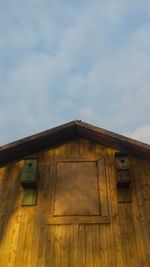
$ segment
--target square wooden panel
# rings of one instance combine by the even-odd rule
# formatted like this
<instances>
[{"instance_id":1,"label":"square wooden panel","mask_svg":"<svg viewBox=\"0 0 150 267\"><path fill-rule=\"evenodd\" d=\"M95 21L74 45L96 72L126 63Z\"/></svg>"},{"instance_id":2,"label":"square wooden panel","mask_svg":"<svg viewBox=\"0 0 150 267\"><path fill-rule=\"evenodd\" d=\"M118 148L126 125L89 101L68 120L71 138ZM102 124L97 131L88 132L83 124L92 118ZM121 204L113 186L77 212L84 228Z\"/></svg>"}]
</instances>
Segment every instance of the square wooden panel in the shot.
<instances>
[{"instance_id":1,"label":"square wooden panel","mask_svg":"<svg viewBox=\"0 0 150 267\"><path fill-rule=\"evenodd\" d=\"M73 216L82 215L100 215L99 189L98 180L98 171L96 162L61 162L57 164L56 180L55 189L54 214L54 216L70 216L75 215Z\"/></svg>"},{"instance_id":2,"label":"square wooden panel","mask_svg":"<svg viewBox=\"0 0 150 267\"><path fill-rule=\"evenodd\" d=\"M103 158L99 160L73 160L63 159L63 161L57 161L55 167L54 182L51 188L52 196L52 209L46 217L46 224L79 224L84 223L88 224L92 223L110 223L108 203L108 193L107 180L105 159Z\"/></svg>"}]
</instances>

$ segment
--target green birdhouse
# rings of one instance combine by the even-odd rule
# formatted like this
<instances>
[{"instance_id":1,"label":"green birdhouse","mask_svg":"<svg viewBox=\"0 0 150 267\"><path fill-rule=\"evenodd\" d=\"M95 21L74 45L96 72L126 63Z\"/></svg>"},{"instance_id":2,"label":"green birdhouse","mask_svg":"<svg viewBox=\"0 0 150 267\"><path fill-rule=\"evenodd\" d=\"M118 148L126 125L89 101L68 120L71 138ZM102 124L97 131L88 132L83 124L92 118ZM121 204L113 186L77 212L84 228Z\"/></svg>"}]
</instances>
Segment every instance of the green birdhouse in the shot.
<instances>
[{"instance_id":1,"label":"green birdhouse","mask_svg":"<svg viewBox=\"0 0 150 267\"><path fill-rule=\"evenodd\" d=\"M21 176L21 184L23 188L36 188L37 186L38 167L37 160L35 159L27 159L25 160L24 161L24 165Z\"/></svg>"}]
</instances>

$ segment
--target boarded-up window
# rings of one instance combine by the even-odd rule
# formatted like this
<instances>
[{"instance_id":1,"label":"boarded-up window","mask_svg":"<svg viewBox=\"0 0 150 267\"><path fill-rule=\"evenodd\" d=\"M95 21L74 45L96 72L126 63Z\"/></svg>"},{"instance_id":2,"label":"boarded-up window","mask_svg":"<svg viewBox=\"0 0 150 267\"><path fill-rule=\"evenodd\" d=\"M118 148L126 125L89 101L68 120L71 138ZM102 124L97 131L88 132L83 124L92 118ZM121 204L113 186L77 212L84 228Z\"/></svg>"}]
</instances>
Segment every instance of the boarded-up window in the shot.
<instances>
[{"instance_id":1,"label":"boarded-up window","mask_svg":"<svg viewBox=\"0 0 150 267\"><path fill-rule=\"evenodd\" d=\"M59 224L82 223L109 223L108 200L108 195L107 180L105 160L103 157L101 160L75 160L69 161L68 159L61 161L56 161L54 180L53 186L51 189L53 197L52 211L50 213L47 217L47 224Z\"/></svg>"},{"instance_id":2,"label":"boarded-up window","mask_svg":"<svg viewBox=\"0 0 150 267\"><path fill-rule=\"evenodd\" d=\"M54 216L73 215L100 215L99 191L97 165L96 167L96 162L61 162L57 164L57 170L55 190Z\"/></svg>"}]
</instances>

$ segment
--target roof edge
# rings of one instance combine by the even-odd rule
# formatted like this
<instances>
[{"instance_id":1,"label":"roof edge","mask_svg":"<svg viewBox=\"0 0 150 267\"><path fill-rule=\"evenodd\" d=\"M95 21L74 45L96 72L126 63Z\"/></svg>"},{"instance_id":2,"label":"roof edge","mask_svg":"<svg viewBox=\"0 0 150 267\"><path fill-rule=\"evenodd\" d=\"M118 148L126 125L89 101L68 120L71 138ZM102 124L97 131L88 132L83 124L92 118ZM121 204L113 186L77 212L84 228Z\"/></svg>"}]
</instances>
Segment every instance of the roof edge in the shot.
<instances>
[{"instance_id":1,"label":"roof edge","mask_svg":"<svg viewBox=\"0 0 150 267\"><path fill-rule=\"evenodd\" d=\"M74 125L76 125L75 121L70 121L70 122L54 127L44 131L42 131L38 133L31 135L28 136L17 140L4 145L0 146L0 152L6 149L11 148L16 146L21 145L29 141L35 140L36 139L40 137L44 137L55 131L59 131L63 127L64 129Z\"/></svg>"},{"instance_id":2,"label":"roof edge","mask_svg":"<svg viewBox=\"0 0 150 267\"><path fill-rule=\"evenodd\" d=\"M78 126L80 126L91 130L113 138L117 140L119 140L123 142L134 144L134 145L150 151L150 145L148 144L137 140L120 134L112 132L112 131L107 130L103 128L98 127L87 123L80 120L76 120L75 123Z\"/></svg>"},{"instance_id":3,"label":"roof edge","mask_svg":"<svg viewBox=\"0 0 150 267\"><path fill-rule=\"evenodd\" d=\"M18 160L29 154L34 153L38 151L47 147L53 147L70 140L81 137L86 138L95 142L108 146L130 153L136 156L142 157L142 158L150 160L150 145L141 142L124 136L95 126L87 123L80 120L76 120L69 122L42 132L32 135L11 143L5 145L0 148L0 166L5 165L12 161Z\"/></svg>"}]
</instances>

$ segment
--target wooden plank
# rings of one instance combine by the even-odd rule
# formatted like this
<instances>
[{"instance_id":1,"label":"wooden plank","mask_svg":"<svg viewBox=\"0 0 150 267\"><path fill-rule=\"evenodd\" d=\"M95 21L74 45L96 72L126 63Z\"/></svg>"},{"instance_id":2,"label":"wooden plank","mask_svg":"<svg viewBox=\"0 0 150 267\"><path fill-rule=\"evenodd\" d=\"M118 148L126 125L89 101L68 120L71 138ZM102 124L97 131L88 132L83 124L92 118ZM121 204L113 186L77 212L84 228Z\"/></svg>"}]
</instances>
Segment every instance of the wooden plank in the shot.
<instances>
[{"instance_id":1,"label":"wooden plank","mask_svg":"<svg viewBox=\"0 0 150 267\"><path fill-rule=\"evenodd\" d=\"M2 266L2 263L4 255L5 242L5 238L3 237L4 231L5 219L5 215L2 213L0 213L0 266Z\"/></svg>"},{"instance_id":2,"label":"wooden plank","mask_svg":"<svg viewBox=\"0 0 150 267\"><path fill-rule=\"evenodd\" d=\"M93 234L92 238L93 254L93 267L99 267L101 266L100 259L100 239L99 228L99 224L95 224L93 225L92 226L92 236Z\"/></svg>"},{"instance_id":3,"label":"wooden plank","mask_svg":"<svg viewBox=\"0 0 150 267\"><path fill-rule=\"evenodd\" d=\"M98 161L98 168L99 184L100 199L101 209L101 216L107 216L109 215L108 208L108 199L107 182L106 169L105 162L104 158Z\"/></svg>"},{"instance_id":4,"label":"wooden plank","mask_svg":"<svg viewBox=\"0 0 150 267\"><path fill-rule=\"evenodd\" d=\"M82 157L86 155L86 157L89 153L88 149L89 141L86 139L81 139L80 137L80 144L79 151L80 157Z\"/></svg>"},{"instance_id":5,"label":"wooden plank","mask_svg":"<svg viewBox=\"0 0 150 267\"><path fill-rule=\"evenodd\" d=\"M138 267L139 265L137 248L135 240L136 240L134 227L133 222L132 208L131 204L127 203L123 203L118 206L120 206L119 210L120 226L121 236L121 240L123 251L124 261L124 265L127 266L129 265L133 267L136 266Z\"/></svg>"},{"instance_id":6,"label":"wooden plank","mask_svg":"<svg viewBox=\"0 0 150 267\"><path fill-rule=\"evenodd\" d=\"M12 232L12 226L13 218L10 218L7 224L8 227L10 227L6 229L4 239L4 243L2 239L2 242L1 251L2 249L0 261L1 266L7 266L8 262L9 264L9 259L8 257L10 253L10 248L9 248ZM5 222L6 224L6 219Z\"/></svg>"},{"instance_id":7,"label":"wooden plank","mask_svg":"<svg viewBox=\"0 0 150 267\"><path fill-rule=\"evenodd\" d=\"M105 225L101 225L103 226L100 226L99 230L100 246L100 253L101 265L104 267L108 267L108 248L107 233L107 227Z\"/></svg>"},{"instance_id":8,"label":"wooden plank","mask_svg":"<svg viewBox=\"0 0 150 267\"><path fill-rule=\"evenodd\" d=\"M111 171L110 166L111 166L110 162L110 158L107 157L107 153L105 157L106 169L107 183L108 201L108 211L110 215L110 225L106 226L106 231L108 246L107 244L108 255L107 253L108 261L108 267L116 267L115 250L114 245L114 241L115 237L113 231L113 220L115 216L113 218L114 206L114 200L115 202L114 195L113 196L114 192L113 190L115 188L110 186L113 184L114 187L114 176L112 176L108 175L112 172L109 171ZM112 154L113 155L114 150L113 152L112 150ZM114 157L112 156L111 160Z\"/></svg>"},{"instance_id":9,"label":"wooden plank","mask_svg":"<svg viewBox=\"0 0 150 267\"><path fill-rule=\"evenodd\" d=\"M40 234L42 229L41 225L42 226L44 222L43 219L44 221L43 211L38 205L36 208L35 206L36 214L35 212L35 217L33 223L34 223L33 227L33 231L32 242L30 246L31 255L30 259L29 266L33 266L33 267L38 265L38 256L40 241ZM27 207L26 209L28 209Z\"/></svg>"},{"instance_id":10,"label":"wooden plank","mask_svg":"<svg viewBox=\"0 0 150 267\"><path fill-rule=\"evenodd\" d=\"M37 267L53 266L53 242L54 234L52 230L52 226L45 225L45 213L49 212L51 213L52 212L52 208L53 202L51 201L52 197L53 180L53 172L54 168L53 164L54 160L54 150L50 149L52 150L48 150L45 154L45 165L44 162L40 160L39 163L39 183L38 188L39 192L38 199L38 203L39 205L37 206L39 215L38 214L37 220L38 218L37 232L38 238L36 242L39 242L39 246L37 247Z\"/></svg>"},{"instance_id":11,"label":"wooden plank","mask_svg":"<svg viewBox=\"0 0 150 267\"><path fill-rule=\"evenodd\" d=\"M51 171L53 170L52 166L54 151L50 151L50 154L48 151L45 156L46 164L44 164L40 162L39 165L39 171L38 200L38 204L36 207L36 214L34 222L33 241L32 239L31 250L32 252L30 260L30 266L37 266L41 267L42 265L45 266L49 260L47 257L46 247L47 245L47 241L49 244L49 233L46 225L45 224L45 212L49 211L50 213L51 211L52 206L51 197L51 181L52 183L51 175ZM49 256L50 258L50 253Z\"/></svg>"},{"instance_id":12,"label":"wooden plank","mask_svg":"<svg viewBox=\"0 0 150 267\"><path fill-rule=\"evenodd\" d=\"M41 227L40 228L41 230L40 235L40 239L39 237L40 241L38 251L38 258L37 267L43 267L47 266L46 263L47 265L46 258L46 246L49 241L48 239L48 235L49 235L47 227L44 222L44 221L43 219L43 223ZM49 254L50 256L50 251Z\"/></svg>"},{"instance_id":13,"label":"wooden plank","mask_svg":"<svg viewBox=\"0 0 150 267\"><path fill-rule=\"evenodd\" d=\"M62 225L61 228L62 233L61 236L61 248L62 246L61 253L61 264L60 266L64 267L68 266L72 266L73 259L72 256L72 250L71 252L72 247L71 240L72 242L71 235L71 224L70 226Z\"/></svg>"},{"instance_id":14,"label":"wooden plank","mask_svg":"<svg viewBox=\"0 0 150 267\"><path fill-rule=\"evenodd\" d=\"M96 143L95 144L95 148L94 155L96 155L98 159L104 158L106 155L106 147L100 144Z\"/></svg>"},{"instance_id":15,"label":"wooden plank","mask_svg":"<svg viewBox=\"0 0 150 267\"><path fill-rule=\"evenodd\" d=\"M46 165L44 165L40 163L39 166L39 175L38 192L38 202L40 205L41 209L48 209L48 211L50 210L49 201L49 196L51 193L51 188L50 186L51 182L51 178L50 174L51 170L51 164L50 159Z\"/></svg>"},{"instance_id":16,"label":"wooden plank","mask_svg":"<svg viewBox=\"0 0 150 267\"><path fill-rule=\"evenodd\" d=\"M73 249L72 249L74 256L74 263L72 267L80 266L79 265L79 227L76 223L76 225L73 225L73 233L74 237L73 242Z\"/></svg>"},{"instance_id":17,"label":"wooden plank","mask_svg":"<svg viewBox=\"0 0 150 267\"><path fill-rule=\"evenodd\" d=\"M27 229L26 227L25 239L23 251L22 264L23 265L27 266L25 267L30 267L30 262L31 258L33 255L33 251L31 251L32 244L33 238L34 228L35 212L35 208L33 207L28 207L27 210L29 211L26 211L28 214ZM18 241L20 241L19 239ZM21 236L21 233L20 234Z\"/></svg>"},{"instance_id":18,"label":"wooden plank","mask_svg":"<svg viewBox=\"0 0 150 267\"><path fill-rule=\"evenodd\" d=\"M124 267L123 258L123 253L121 243L120 228L119 224L118 209L117 197L116 190L116 179L114 169L114 154L116 151L110 148L107 148L107 170L109 179L110 197L110 220L111 222L110 227L112 228L114 249L114 266L117 267Z\"/></svg>"},{"instance_id":19,"label":"wooden plank","mask_svg":"<svg viewBox=\"0 0 150 267\"><path fill-rule=\"evenodd\" d=\"M23 265L24 263L24 253L27 253L25 252L26 246L25 248L26 238L27 238L26 233L28 225L28 219L29 215L27 211L28 210L22 209L21 214L20 230L19 233L18 244L16 252L16 254L15 267L19 267Z\"/></svg>"},{"instance_id":20,"label":"wooden plank","mask_svg":"<svg viewBox=\"0 0 150 267\"><path fill-rule=\"evenodd\" d=\"M69 157L74 158L80 157L79 156L79 139L76 139L76 140L69 142L65 144L65 154L64 154L65 156L71 158Z\"/></svg>"},{"instance_id":21,"label":"wooden plank","mask_svg":"<svg viewBox=\"0 0 150 267\"><path fill-rule=\"evenodd\" d=\"M150 203L150 178L149 180L150 174L150 162L149 162L145 160L144 159L143 169L144 167L142 178L143 184L144 200L144 210L147 223L147 225L150 225L150 207L149 209ZM150 239L150 227L148 227L149 241Z\"/></svg>"},{"instance_id":22,"label":"wooden plank","mask_svg":"<svg viewBox=\"0 0 150 267\"><path fill-rule=\"evenodd\" d=\"M1 184L0 189L1 203L0 207L1 211L2 221L0 232L0 265L2 266L6 266L10 264L10 262L14 263L15 261L17 242L18 237L19 227L18 223L15 222L20 220L19 219L18 209L19 197L18 176L20 170L20 166L17 164L13 164L15 165L11 165L6 168L2 170L1 177Z\"/></svg>"},{"instance_id":23,"label":"wooden plank","mask_svg":"<svg viewBox=\"0 0 150 267\"><path fill-rule=\"evenodd\" d=\"M54 232L55 226L45 226L47 227L47 231L46 246L45 252L44 263L45 263L44 267L47 266L54 266L54 256L53 258L54 252L54 239L55 241ZM40 267L40 265L38 266Z\"/></svg>"},{"instance_id":24,"label":"wooden plank","mask_svg":"<svg viewBox=\"0 0 150 267\"><path fill-rule=\"evenodd\" d=\"M39 151L38 154L38 165L41 166L47 166L49 165L49 161L53 158L54 158L54 149L52 148L48 148L45 150Z\"/></svg>"},{"instance_id":25,"label":"wooden plank","mask_svg":"<svg viewBox=\"0 0 150 267\"><path fill-rule=\"evenodd\" d=\"M55 228L55 235L54 250L54 255L53 253L54 261L54 265L55 267L59 267L62 266L62 258L61 260L62 250L66 249L64 247L64 236L62 236L62 227L64 226L56 225ZM66 254L65 256L67 256Z\"/></svg>"},{"instance_id":26,"label":"wooden plank","mask_svg":"<svg viewBox=\"0 0 150 267\"><path fill-rule=\"evenodd\" d=\"M7 224L7 229L5 230L5 234L2 240L1 239L2 243L0 241L0 266L13 266L15 262L17 246L19 231L19 217L18 219L15 215L10 217L7 223L7 221L8 217L5 217L5 224ZM17 221L18 220L18 223Z\"/></svg>"},{"instance_id":27,"label":"wooden plank","mask_svg":"<svg viewBox=\"0 0 150 267\"><path fill-rule=\"evenodd\" d=\"M38 219L37 232L39 236L38 238L39 245L37 248L37 267L43 267L47 266L46 255L46 246L48 242L49 244L49 234L47 225L45 225L45 213L49 210L50 206L49 199L51 192L49 186L51 181L50 176L50 171L51 167L50 162L51 156L52 158L51 152L47 151L45 155L45 165L40 159L39 164L39 171L38 196L38 206L37 204L38 214L39 214L37 218Z\"/></svg>"},{"instance_id":28,"label":"wooden plank","mask_svg":"<svg viewBox=\"0 0 150 267\"><path fill-rule=\"evenodd\" d=\"M17 253L17 248L19 235L20 223L21 219L20 212L17 212L13 217L13 221L11 221L10 228L8 228L10 233L10 241L11 242L7 243L8 255L7 260L8 258L8 262L7 266L15 266L15 261ZM3 256L4 258L4 255Z\"/></svg>"},{"instance_id":29,"label":"wooden plank","mask_svg":"<svg viewBox=\"0 0 150 267\"><path fill-rule=\"evenodd\" d=\"M110 222L110 218L106 216L73 216L53 217L46 216L46 218L45 223L48 224L83 224L81 223L88 224L98 224L96 223L105 224L109 224Z\"/></svg>"},{"instance_id":30,"label":"wooden plank","mask_svg":"<svg viewBox=\"0 0 150 267\"><path fill-rule=\"evenodd\" d=\"M141 267L146 267L146 263L144 247L143 237L140 221L140 217L138 208L137 203L136 195L135 194L135 190L133 193L132 214L133 214L133 216L134 227L135 233L136 245L138 253L138 257L139 265Z\"/></svg>"},{"instance_id":31,"label":"wooden plank","mask_svg":"<svg viewBox=\"0 0 150 267\"><path fill-rule=\"evenodd\" d=\"M84 224L80 224L79 227L79 267L86 267L86 262L85 247L85 241L86 243L85 234L85 226Z\"/></svg>"},{"instance_id":32,"label":"wooden plank","mask_svg":"<svg viewBox=\"0 0 150 267\"><path fill-rule=\"evenodd\" d=\"M86 242L85 247L86 245L86 267L93 267L93 254L92 239L92 225L85 225Z\"/></svg>"},{"instance_id":33,"label":"wooden plank","mask_svg":"<svg viewBox=\"0 0 150 267\"><path fill-rule=\"evenodd\" d=\"M5 180L5 178L6 168L0 168L0 199L1 203L0 208L0 266L3 266L3 262L5 257L5 248L6 244L5 240L7 240L6 231L6 224L8 227L8 219L6 217L7 213L5 212L7 211L6 207L7 189L7 184Z\"/></svg>"},{"instance_id":34,"label":"wooden plank","mask_svg":"<svg viewBox=\"0 0 150 267\"><path fill-rule=\"evenodd\" d=\"M89 162L98 161L100 158L97 156L93 154L90 156L88 154L84 154L86 155L83 155L79 157L71 157L71 156L67 158L66 157L61 159L62 158L57 159L56 163L57 162L65 162L63 163L68 162L72 162L70 161L75 162L80 162L78 161L82 162L86 162L84 161Z\"/></svg>"},{"instance_id":35,"label":"wooden plank","mask_svg":"<svg viewBox=\"0 0 150 267\"><path fill-rule=\"evenodd\" d=\"M66 156L65 151L66 153L66 144L63 144L59 146L54 149L54 155L55 159L57 159L61 158L61 159L65 157Z\"/></svg>"},{"instance_id":36,"label":"wooden plank","mask_svg":"<svg viewBox=\"0 0 150 267\"><path fill-rule=\"evenodd\" d=\"M100 225L99 227L99 231L100 249L100 261L101 265L99 266L110 267L116 267L115 257L114 242L113 237L113 233L111 227L111 225Z\"/></svg>"},{"instance_id":37,"label":"wooden plank","mask_svg":"<svg viewBox=\"0 0 150 267\"><path fill-rule=\"evenodd\" d=\"M96 152L95 154L97 144L86 139L80 139L80 145L79 152L80 158L85 158L91 160L94 158L97 158L100 156L97 157Z\"/></svg>"},{"instance_id":38,"label":"wooden plank","mask_svg":"<svg viewBox=\"0 0 150 267\"><path fill-rule=\"evenodd\" d=\"M113 235L112 228L112 223L109 227L109 225L105 225L106 230L107 250L107 255L108 267L116 267L115 259L114 254L115 256L114 245Z\"/></svg>"},{"instance_id":39,"label":"wooden plank","mask_svg":"<svg viewBox=\"0 0 150 267\"><path fill-rule=\"evenodd\" d=\"M144 177L143 173L144 169L143 170L144 162L145 161L134 158L132 162L132 166L134 175L135 183L135 187L136 193L137 203L139 211L139 215L142 233L144 244L145 255L147 267L148 266L150 265L150 256L149 251L150 243L149 224L147 220L147 216L144 205L145 201L145 190L143 190L143 183L145 180L145 178L147 183L149 180L150 171L148 177ZM149 165L149 161L147 165L148 167Z\"/></svg>"},{"instance_id":40,"label":"wooden plank","mask_svg":"<svg viewBox=\"0 0 150 267\"><path fill-rule=\"evenodd\" d=\"M120 230L121 238L120 242L121 242L123 253L123 257L124 265L127 266L128 266L128 265L130 261L129 248L128 231L127 227L128 227L126 219L126 208L127 210L126 205L127 205L125 202L124 204L120 204L119 213Z\"/></svg>"},{"instance_id":41,"label":"wooden plank","mask_svg":"<svg viewBox=\"0 0 150 267\"><path fill-rule=\"evenodd\" d=\"M49 251L49 254L51 254L52 260L52 265L50 265L50 261L48 266L61 267L59 266L64 267L68 266L70 267L74 267L78 266L78 229L77 231L78 227L77 225L68 225L70 226L62 225L57 225L53 226L50 226L53 228L51 228L53 232L53 236L51 240L53 248L51 247Z\"/></svg>"},{"instance_id":42,"label":"wooden plank","mask_svg":"<svg viewBox=\"0 0 150 267\"><path fill-rule=\"evenodd\" d=\"M67 246L68 246L67 254L68 260L68 266L73 267L79 266L79 256L78 252L79 254L78 244L79 246L78 242L79 238L78 233L78 225L76 224L74 224L69 226L70 229L69 234L69 238ZM67 232L68 230L68 226L66 226ZM66 267L66 265L63 266Z\"/></svg>"},{"instance_id":43,"label":"wooden plank","mask_svg":"<svg viewBox=\"0 0 150 267\"><path fill-rule=\"evenodd\" d=\"M51 159L49 163L50 167L49 172L48 176L49 174L49 185L48 200L47 200L48 202L46 203L49 203L49 210L48 212L50 216L53 216L54 205L55 195L55 170L56 172L55 167L55 163L54 159Z\"/></svg>"}]
</instances>

